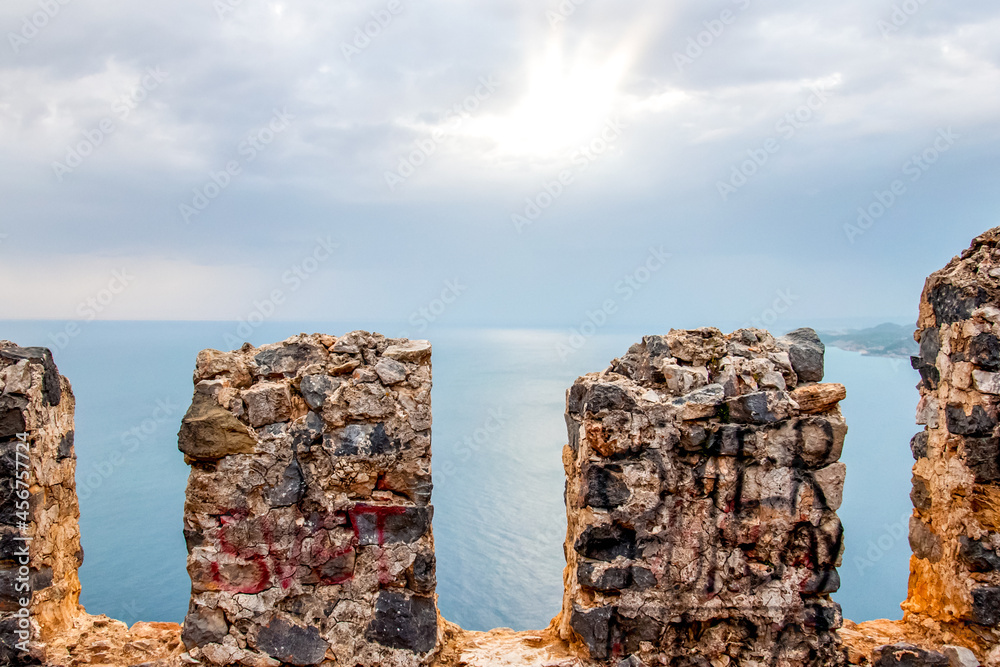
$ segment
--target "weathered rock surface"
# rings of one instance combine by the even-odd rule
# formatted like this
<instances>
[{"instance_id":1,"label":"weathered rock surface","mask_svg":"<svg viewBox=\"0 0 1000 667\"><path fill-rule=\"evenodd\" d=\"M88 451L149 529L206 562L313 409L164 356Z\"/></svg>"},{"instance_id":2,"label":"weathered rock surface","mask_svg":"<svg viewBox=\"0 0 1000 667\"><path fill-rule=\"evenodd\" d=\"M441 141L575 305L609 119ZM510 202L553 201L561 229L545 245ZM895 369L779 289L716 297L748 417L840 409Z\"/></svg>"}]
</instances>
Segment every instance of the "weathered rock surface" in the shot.
<instances>
[{"instance_id":1,"label":"weathered rock surface","mask_svg":"<svg viewBox=\"0 0 1000 667\"><path fill-rule=\"evenodd\" d=\"M122 622L103 616L91 616L81 613L73 619L73 623L51 639L46 646L46 667L95 667L99 666L130 667L136 666L157 667L181 667L186 664L180 659L185 649L181 640L181 626L175 623L155 623L137 622L130 628Z\"/></svg>"},{"instance_id":2,"label":"weathered rock surface","mask_svg":"<svg viewBox=\"0 0 1000 667\"><path fill-rule=\"evenodd\" d=\"M993 373L1000 367L1000 282L989 273L1000 264L1000 227L975 239L971 247L927 280L922 297L916 338L920 344L920 355L913 358L913 366L920 371L921 410L918 419L926 428L914 441L914 516L911 522L911 543L914 547L908 597L902 608L911 623L931 622L954 634L967 635L980 659L989 662L989 655L1000 643L1000 432L997 427L999 402Z\"/></svg>"},{"instance_id":3,"label":"weathered rock surface","mask_svg":"<svg viewBox=\"0 0 1000 667\"><path fill-rule=\"evenodd\" d=\"M341 337L300 335L278 344L229 352L207 351L200 353L194 375L195 396L179 432L179 447L191 465L184 521L193 594L182 637L191 658L213 665L239 664L258 666L332 664L411 667L428 663L437 651L441 629L436 605L430 494L431 384L430 345L422 341L389 340L378 334L354 332Z\"/></svg>"},{"instance_id":4,"label":"weathered rock surface","mask_svg":"<svg viewBox=\"0 0 1000 667\"><path fill-rule=\"evenodd\" d=\"M837 404L846 394L840 385L809 384L822 380L823 348L814 332L802 329L780 340L760 330L741 330L727 336L712 328L646 337L603 372L581 376L566 395L570 444L564 450L568 520L566 586L559 636L581 646L590 659L617 665L839 665L846 661L837 630L841 624L840 608L828 596L840 586L837 574L843 547L842 527L836 513L842 498L845 469L838 461L847 430Z\"/></svg>"},{"instance_id":5,"label":"weathered rock surface","mask_svg":"<svg viewBox=\"0 0 1000 667\"><path fill-rule=\"evenodd\" d=\"M373 665L462 667L681 667L829 665L1000 666L1000 277L1000 227L976 239L972 247L926 281L913 365L921 374L918 422L926 427L909 443L914 457L910 588L902 621L844 622L829 595L838 589L843 534L838 518L846 469L839 461L847 430L837 404L847 396L843 385L822 384L823 347L812 330L799 330L779 339L753 329L727 335L710 328L647 337L605 371L581 377L567 393L567 563L563 611L541 632L467 632L441 619L436 609L430 474L430 344L356 332L341 337L300 335L277 345L198 354L193 403L180 428L179 447L192 467L185 516L193 599L185 624L124 623L86 614L78 602L79 533L73 468L73 394L47 350L0 343L0 664L114 667ZM18 583L33 589L22 605Z\"/></svg>"},{"instance_id":6,"label":"weathered rock surface","mask_svg":"<svg viewBox=\"0 0 1000 667\"><path fill-rule=\"evenodd\" d=\"M77 571L83 560L78 524L79 507L75 490L74 399L68 380L60 375L49 350L42 348L21 348L8 341L0 341L0 664L34 664L45 660L45 643L71 627L78 610L80 587Z\"/></svg>"}]
</instances>

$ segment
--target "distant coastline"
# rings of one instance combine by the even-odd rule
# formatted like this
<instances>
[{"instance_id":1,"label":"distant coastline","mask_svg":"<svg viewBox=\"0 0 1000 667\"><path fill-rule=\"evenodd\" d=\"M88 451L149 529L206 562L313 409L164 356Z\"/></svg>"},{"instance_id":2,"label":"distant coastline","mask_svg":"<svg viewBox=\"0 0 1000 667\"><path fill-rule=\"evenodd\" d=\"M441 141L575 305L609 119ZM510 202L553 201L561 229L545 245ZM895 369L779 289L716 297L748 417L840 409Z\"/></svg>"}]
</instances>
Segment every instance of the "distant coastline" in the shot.
<instances>
[{"instance_id":1,"label":"distant coastline","mask_svg":"<svg viewBox=\"0 0 1000 667\"><path fill-rule=\"evenodd\" d=\"M843 350L857 352L865 355L906 359L919 353L919 347L913 337L914 327L885 323L874 327L857 330L845 330L833 332L819 332L822 341L826 344Z\"/></svg>"}]
</instances>

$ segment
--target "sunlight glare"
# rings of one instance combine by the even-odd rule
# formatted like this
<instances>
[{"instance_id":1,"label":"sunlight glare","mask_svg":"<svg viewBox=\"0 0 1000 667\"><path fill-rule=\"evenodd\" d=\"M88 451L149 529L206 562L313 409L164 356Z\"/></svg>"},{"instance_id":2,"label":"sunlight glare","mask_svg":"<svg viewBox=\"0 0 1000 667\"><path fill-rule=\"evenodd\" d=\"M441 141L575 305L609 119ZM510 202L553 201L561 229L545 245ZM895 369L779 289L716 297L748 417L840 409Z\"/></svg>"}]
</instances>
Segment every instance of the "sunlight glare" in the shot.
<instances>
[{"instance_id":1,"label":"sunlight glare","mask_svg":"<svg viewBox=\"0 0 1000 667\"><path fill-rule=\"evenodd\" d=\"M599 60L595 55L582 52L569 56L558 39L553 39L543 53L529 62L523 95L508 112L499 115L483 114L468 124L467 134L474 137L485 138L495 143L495 151L498 156L545 159L556 159L579 144L588 142L613 116L620 101L620 85L632 62L634 49L623 47Z\"/></svg>"}]
</instances>

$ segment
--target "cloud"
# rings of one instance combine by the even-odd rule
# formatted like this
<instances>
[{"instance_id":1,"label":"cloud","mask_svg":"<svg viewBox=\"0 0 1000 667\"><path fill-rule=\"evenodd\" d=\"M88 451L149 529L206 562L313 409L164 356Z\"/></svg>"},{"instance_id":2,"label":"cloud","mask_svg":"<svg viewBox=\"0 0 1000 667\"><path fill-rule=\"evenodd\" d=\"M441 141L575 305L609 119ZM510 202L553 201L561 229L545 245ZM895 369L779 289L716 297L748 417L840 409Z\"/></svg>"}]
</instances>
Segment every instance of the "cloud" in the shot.
<instances>
[{"instance_id":1,"label":"cloud","mask_svg":"<svg viewBox=\"0 0 1000 667\"><path fill-rule=\"evenodd\" d=\"M318 296L326 308L346 308L360 317L403 319L455 275L477 285L450 316L460 321L519 324L574 322L585 299L608 281L594 255L623 266L652 243L666 242L702 269L727 275L734 252L754 257L752 278L775 285L815 267L815 255L863 281L901 295L929 268L923 257L946 221L961 239L995 224L995 187L1000 101L999 7L983 0L953 5L850 1L791 7L757 0L670 4L649 0L558 2L372 0L362 5L256 0L180 1L149 8L120 0L104 2L99 13L81 2L10 1L0 11L7 50L0 63L0 168L5 206L3 254L28 252L37 260L64 258L97 286L108 257L126 257L151 268L150 299L121 307L132 316L239 318L253 294L300 257L319 235L332 234L343 246L332 285L351 285L351 294ZM949 126L962 137L873 229L852 245L842 230L876 191L897 178L903 163ZM22 293L5 310L13 317L66 316L82 297L70 270L24 281L8 267L27 265L22 254L3 265ZM728 302L681 295L694 276L676 276L650 296L700 318ZM813 297L841 316L891 307L871 291L846 302L830 280ZM522 234L514 222L565 172L573 178ZM193 284L228 284L238 275L238 289L200 294ZM276 112L292 117L286 128L267 134ZM209 201L194 217L183 215L201 193ZM930 268L958 249L942 245ZM310 311L305 303L288 309L292 319ZM742 169L745 183L721 196ZM43 21L37 15L50 5L60 9ZM621 132L602 136L610 122Z\"/></svg>"}]
</instances>

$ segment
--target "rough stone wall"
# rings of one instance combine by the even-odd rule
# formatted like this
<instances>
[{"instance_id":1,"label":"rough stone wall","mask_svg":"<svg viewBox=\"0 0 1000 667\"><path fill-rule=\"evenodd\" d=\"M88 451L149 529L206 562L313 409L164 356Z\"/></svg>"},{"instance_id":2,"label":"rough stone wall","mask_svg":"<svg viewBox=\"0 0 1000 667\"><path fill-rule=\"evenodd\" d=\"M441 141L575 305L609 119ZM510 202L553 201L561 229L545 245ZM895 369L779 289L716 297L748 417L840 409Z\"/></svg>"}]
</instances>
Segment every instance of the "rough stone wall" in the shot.
<instances>
[{"instance_id":1,"label":"rough stone wall","mask_svg":"<svg viewBox=\"0 0 1000 667\"><path fill-rule=\"evenodd\" d=\"M824 348L813 330L799 330L777 340L764 331L747 329L725 336L714 328L647 336L604 371L580 377L566 395L569 444L564 451L568 521L564 605L558 624L562 638L583 642L592 658L624 665L717 666L827 666L843 664L844 654L836 630L843 622L839 608L828 595L838 589L844 533L836 512L841 502L846 467L838 462L848 429L837 405L846 395L842 385L822 384Z\"/></svg>"},{"instance_id":2,"label":"rough stone wall","mask_svg":"<svg viewBox=\"0 0 1000 667\"><path fill-rule=\"evenodd\" d=\"M69 628L78 612L80 586L77 571L83 560L78 522L79 508L75 489L74 400L69 381L60 375L49 350L42 348L21 348L8 341L0 341L0 528L0 664L35 664L45 660L44 643Z\"/></svg>"},{"instance_id":3,"label":"rough stone wall","mask_svg":"<svg viewBox=\"0 0 1000 667\"><path fill-rule=\"evenodd\" d=\"M378 334L355 332L339 337L301 334L281 343L227 353L206 349L197 358L194 399L179 432L179 445L191 467L184 518L192 596L183 636L192 657L216 665L313 665L328 660L351 666L412 666L429 663L437 649L441 630L436 605L435 557L431 528L431 346L425 341L389 340Z\"/></svg>"},{"instance_id":4,"label":"rough stone wall","mask_svg":"<svg viewBox=\"0 0 1000 667\"><path fill-rule=\"evenodd\" d=\"M908 598L903 606L908 620L940 625L953 639L973 642L984 656L991 653L992 664L1000 664L1000 532L1000 429L998 425L1000 402L1000 227L975 238L972 247L927 280L922 296L917 335L921 355L912 359L921 376L917 421L926 428L911 441L914 458L912 500L915 508L910 527L910 541L913 551Z\"/></svg>"}]
</instances>

